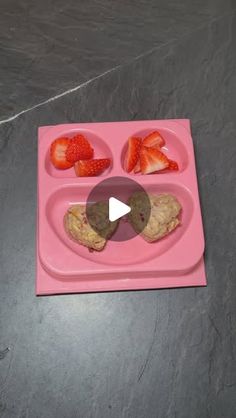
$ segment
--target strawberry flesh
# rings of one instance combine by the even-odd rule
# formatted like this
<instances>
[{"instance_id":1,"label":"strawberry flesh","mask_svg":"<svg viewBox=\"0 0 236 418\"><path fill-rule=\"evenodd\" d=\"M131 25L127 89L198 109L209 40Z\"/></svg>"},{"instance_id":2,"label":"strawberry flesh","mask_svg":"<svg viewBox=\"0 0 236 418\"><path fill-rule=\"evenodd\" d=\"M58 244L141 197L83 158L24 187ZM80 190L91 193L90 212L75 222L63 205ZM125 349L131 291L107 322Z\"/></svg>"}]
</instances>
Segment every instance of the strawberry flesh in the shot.
<instances>
[{"instance_id":1,"label":"strawberry flesh","mask_svg":"<svg viewBox=\"0 0 236 418\"><path fill-rule=\"evenodd\" d=\"M146 146L147 147L152 147L156 146L160 148L164 146L165 145L165 141L161 134L157 131L155 131L151 133L144 138L143 141L142 145Z\"/></svg>"},{"instance_id":2,"label":"strawberry flesh","mask_svg":"<svg viewBox=\"0 0 236 418\"><path fill-rule=\"evenodd\" d=\"M135 174L140 172L141 171L140 164L140 160L139 158L135 166L133 171L134 171Z\"/></svg>"},{"instance_id":3,"label":"strawberry flesh","mask_svg":"<svg viewBox=\"0 0 236 418\"><path fill-rule=\"evenodd\" d=\"M50 149L50 159L53 165L58 169L67 169L72 167L73 163L69 162L66 158L66 152L70 142L70 139L66 137L62 137L57 139L52 142Z\"/></svg>"},{"instance_id":4,"label":"strawberry flesh","mask_svg":"<svg viewBox=\"0 0 236 418\"><path fill-rule=\"evenodd\" d=\"M128 141L128 148L125 159L125 165L124 163L125 169L128 173L132 171L136 165L138 161L140 152L141 144L142 140L140 138L134 137L130 137Z\"/></svg>"},{"instance_id":5,"label":"strawberry flesh","mask_svg":"<svg viewBox=\"0 0 236 418\"><path fill-rule=\"evenodd\" d=\"M177 171L179 170L178 163L176 161L172 160L169 159L169 164L168 169L173 171Z\"/></svg>"},{"instance_id":6,"label":"strawberry flesh","mask_svg":"<svg viewBox=\"0 0 236 418\"><path fill-rule=\"evenodd\" d=\"M140 166L142 174L148 174L168 168L169 164L169 161L167 157L159 150L155 147L148 147L142 146L140 154Z\"/></svg>"}]
</instances>

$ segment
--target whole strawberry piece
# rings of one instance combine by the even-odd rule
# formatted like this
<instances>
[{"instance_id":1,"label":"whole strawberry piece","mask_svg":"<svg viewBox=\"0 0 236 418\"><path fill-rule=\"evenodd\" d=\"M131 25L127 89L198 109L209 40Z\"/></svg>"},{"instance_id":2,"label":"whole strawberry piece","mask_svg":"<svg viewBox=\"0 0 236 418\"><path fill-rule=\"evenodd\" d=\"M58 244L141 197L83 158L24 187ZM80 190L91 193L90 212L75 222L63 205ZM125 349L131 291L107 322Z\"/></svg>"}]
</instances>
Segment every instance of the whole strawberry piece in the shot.
<instances>
[{"instance_id":1,"label":"whole strawberry piece","mask_svg":"<svg viewBox=\"0 0 236 418\"><path fill-rule=\"evenodd\" d=\"M67 169L72 167L73 165L74 164L67 160L66 155L67 150L70 142L70 139L66 137L62 137L53 141L50 148L50 159L53 165L58 169Z\"/></svg>"},{"instance_id":2,"label":"whole strawberry piece","mask_svg":"<svg viewBox=\"0 0 236 418\"><path fill-rule=\"evenodd\" d=\"M80 177L95 176L99 175L106 169L110 166L111 162L112 161L108 158L104 159L83 160L77 161L74 166L76 175Z\"/></svg>"},{"instance_id":3,"label":"whole strawberry piece","mask_svg":"<svg viewBox=\"0 0 236 418\"><path fill-rule=\"evenodd\" d=\"M82 160L92 159L93 155L93 149L88 141L85 137L84 135L79 134L72 138L66 152L66 160L73 164L77 161Z\"/></svg>"}]
</instances>

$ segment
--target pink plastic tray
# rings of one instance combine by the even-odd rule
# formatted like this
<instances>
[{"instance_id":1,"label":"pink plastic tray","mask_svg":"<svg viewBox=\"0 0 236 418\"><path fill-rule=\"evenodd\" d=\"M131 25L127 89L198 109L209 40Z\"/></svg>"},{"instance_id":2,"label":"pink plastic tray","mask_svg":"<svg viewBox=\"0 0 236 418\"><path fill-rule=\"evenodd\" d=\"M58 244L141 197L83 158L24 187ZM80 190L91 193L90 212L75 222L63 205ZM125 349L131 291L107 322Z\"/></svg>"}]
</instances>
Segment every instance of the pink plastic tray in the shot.
<instances>
[{"instance_id":1,"label":"pink plastic tray","mask_svg":"<svg viewBox=\"0 0 236 418\"><path fill-rule=\"evenodd\" d=\"M189 120L179 120L121 122L105 123L71 124L43 127L39 127L38 162L38 216L37 239L37 270L36 291L38 295L49 294L135 289L162 288L207 285L203 258L204 246L204 238L199 200L193 148ZM182 213L181 226L168 236L158 242L150 244L146 242L139 236L124 242L109 241L102 252L89 252L88 249L70 240L64 231L63 217L70 204L85 203L92 188L102 180L114 176L126 176L140 183L146 191L154 193L169 192L174 194L182 204ZM50 163L49 150L51 142L61 136L72 136L78 132L85 133L94 149L96 158L111 157L113 161L112 167L101 176L90 178L76 178L73 168L65 171L56 170ZM127 144L127 140L130 135L143 136L154 130L160 130L166 141L165 153L170 158L178 161L180 169L178 172L168 172L160 174L143 175L127 174L122 165Z\"/></svg>"}]
</instances>

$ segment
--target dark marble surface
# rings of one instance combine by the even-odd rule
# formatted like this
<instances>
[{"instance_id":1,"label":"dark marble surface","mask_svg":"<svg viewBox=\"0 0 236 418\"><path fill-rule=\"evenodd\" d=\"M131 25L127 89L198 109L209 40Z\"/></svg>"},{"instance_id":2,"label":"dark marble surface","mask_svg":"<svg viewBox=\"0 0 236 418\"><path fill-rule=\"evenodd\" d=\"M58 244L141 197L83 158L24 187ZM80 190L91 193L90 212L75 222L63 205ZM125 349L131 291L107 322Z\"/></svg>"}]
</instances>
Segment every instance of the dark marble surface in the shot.
<instances>
[{"instance_id":1,"label":"dark marble surface","mask_svg":"<svg viewBox=\"0 0 236 418\"><path fill-rule=\"evenodd\" d=\"M236 418L236 271L235 252L236 230L235 210L236 204L236 120L236 17L232 1L189 2L154 2L150 13L146 2L137 2L133 9L128 1L126 14L120 3L96 2L61 5L63 12L60 16L60 2L50 4L50 14L42 1L36 8L14 4L16 15L7 2L1 18L2 43L6 46L6 60L0 71L3 82L2 107L2 120L80 83L114 66L123 64L116 69L84 86L31 110L0 126L1 163L0 172L0 412L1 418L76 418ZM191 118L206 239L206 265L208 288L60 296L38 298L34 297L37 126L65 122L165 118L186 117ZM61 20L74 37L78 21L81 27L78 32L85 44L77 49L75 41L71 50L61 36ZM35 53L43 54L42 49L55 44L56 57L40 61L42 65L37 75ZM68 73L57 64L62 55L70 64ZM2 28L11 28L11 24L19 26L19 33L15 37ZM97 36L89 27L95 30L98 24L102 27L98 44L93 41ZM18 50L28 58L28 73L23 65ZM139 29L139 41L130 48L130 39L137 36L137 24ZM89 54L97 57L96 65L89 67ZM83 11L77 21L73 8ZM160 15L169 20L170 26L164 25ZM30 17L34 23L28 28ZM160 45L149 53L154 45Z\"/></svg>"},{"instance_id":2,"label":"dark marble surface","mask_svg":"<svg viewBox=\"0 0 236 418\"><path fill-rule=\"evenodd\" d=\"M220 16L230 14L236 7L235 0L153 0L149 1L119 0L88 0L84 1L72 0L66 2L61 0L24 0L20 1L12 0L0 0L0 54L1 58L0 73L0 119L4 120L15 114L85 82L142 54L149 50L183 37L210 21Z\"/></svg>"}]
</instances>

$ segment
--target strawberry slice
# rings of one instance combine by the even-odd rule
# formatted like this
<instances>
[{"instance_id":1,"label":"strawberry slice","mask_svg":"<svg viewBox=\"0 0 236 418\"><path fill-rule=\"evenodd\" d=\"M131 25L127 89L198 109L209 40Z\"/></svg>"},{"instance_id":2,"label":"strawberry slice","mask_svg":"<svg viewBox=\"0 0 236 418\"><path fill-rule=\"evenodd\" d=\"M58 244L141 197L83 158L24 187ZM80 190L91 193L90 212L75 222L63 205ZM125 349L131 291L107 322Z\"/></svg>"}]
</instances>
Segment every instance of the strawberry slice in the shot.
<instances>
[{"instance_id":1,"label":"strawberry slice","mask_svg":"<svg viewBox=\"0 0 236 418\"><path fill-rule=\"evenodd\" d=\"M143 139L143 143L142 144L147 147L152 147L156 146L160 148L164 146L165 145L165 141L161 134L157 131L154 131L148 135Z\"/></svg>"},{"instance_id":2,"label":"strawberry slice","mask_svg":"<svg viewBox=\"0 0 236 418\"><path fill-rule=\"evenodd\" d=\"M76 175L80 177L91 176L95 176L99 175L106 169L110 166L111 162L112 161L108 158L104 159L83 160L77 161L74 166L75 171Z\"/></svg>"},{"instance_id":3,"label":"strawberry slice","mask_svg":"<svg viewBox=\"0 0 236 418\"><path fill-rule=\"evenodd\" d=\"M131 172L134 168L139 158L140 150L142 141L141 138L134 137L130 137L128 141L128 149L126 154L124 167L127 172Z\"/></svg>"},{"instance_id":4,"label":"strawberry slice","mask_svg":"<svg viewBox=\"0 0 236 418\"><path fill-rule=\"evenodd\" d=\"M177 171L179 170L178 163L176 161L172 160L169 159L169 164L168 169L173 171Z\"/></svg>"},{"instance_id":5,"label":"strawberry slice","mask_svg":"<svg viewBox=\"0 0 236 418\"><path fill-rule=\"evenodd\" d=\"M154 147L148 147L142 146L140 154L140 165L142 174L146 174L153 173L153 172L163 170L169 166L169 161L168 159L161 151Z\"/></svg>"},{"instance_id":6,"label":"strawberry slice","mask_svg":"<svg viewBox=\"0 0 236 418\"><path fill-rule=\"evenodd\" d=\"M70 141L70 139L66 137L62 137L53 141L50 148L50 158L53 165L58 169L67 169L72 167L73 163L69 162L66 158L66 152L68 148Z\"/></svg>"},{"instance_id":7,"label":"strawberry slice","mask_svg":"<svg viewBox=\"0 0 236 418\"><path fill-rule=\"evenodd\" d=\"M93 149L87 139L83 135L79 134L74 137L70 140L70 143L66 151L66 160L74 164L76 161L81 160L91 159L93 156Z\"/></svg>"}]
</instances>

